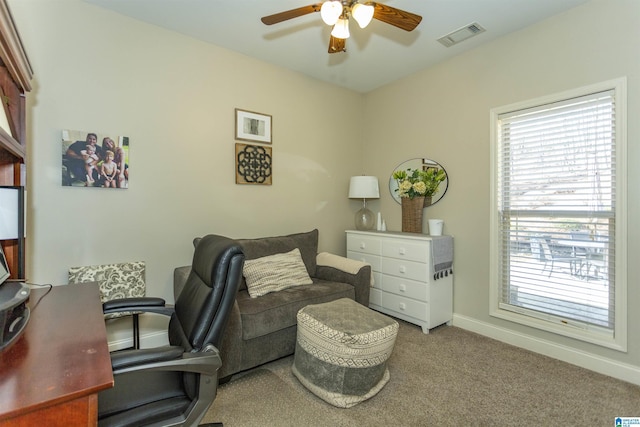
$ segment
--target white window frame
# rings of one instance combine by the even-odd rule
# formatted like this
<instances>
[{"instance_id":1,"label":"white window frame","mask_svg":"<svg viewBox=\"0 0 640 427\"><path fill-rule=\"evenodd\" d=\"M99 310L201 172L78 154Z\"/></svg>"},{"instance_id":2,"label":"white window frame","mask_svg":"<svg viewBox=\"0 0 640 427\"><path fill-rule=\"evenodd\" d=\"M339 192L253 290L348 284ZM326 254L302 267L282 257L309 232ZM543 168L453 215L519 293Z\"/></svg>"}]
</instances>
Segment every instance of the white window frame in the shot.
<instances>
[{"instance_id":1,"label":"white window frame","mask_svg":"<svg viewBox=\"0 0 640 427\"><path fill-rule=\"evenodd\" d=\"M627 148L626 79L624 77L535 99L495 108L490 111L491 191L490 260L490 315L494 317L621 351L627 352L627 210L626 206L627 194ZM613 334L600 331L596 328L585 328L570 322L562 322L553 318L533 317L516 311L506 310L500 307L501 283L500 269L502 265L499 248L499 210L497 193L499 186L498 162L500 137L499 116L506 113L561 101L607 90L613 90L615 94L616 112L616 189L615 222L616 226L615 237L615 292L614 301L615 307L614 330Z\"/></svg>"}]
</instances>

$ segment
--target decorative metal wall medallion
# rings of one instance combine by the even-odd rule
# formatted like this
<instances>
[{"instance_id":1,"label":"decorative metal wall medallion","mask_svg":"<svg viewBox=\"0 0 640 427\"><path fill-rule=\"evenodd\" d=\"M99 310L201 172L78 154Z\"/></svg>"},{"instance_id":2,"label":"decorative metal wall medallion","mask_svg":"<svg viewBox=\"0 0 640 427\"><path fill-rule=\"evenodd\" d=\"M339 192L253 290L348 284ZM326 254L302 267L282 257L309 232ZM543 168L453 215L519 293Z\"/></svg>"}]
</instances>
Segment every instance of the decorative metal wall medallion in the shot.
<instances>
[{"instance_id":1,"label":"decorative metal wall medallion","mask_svg":"<svg viewBox=\"0 0 640 427\"><path fill-rule=\"evenodd\" d=\"M236 167L236 184L251 184L272 185L272 148L266 146L252 145L236 143L235 149Z\"/></svg>"}]
</instances>

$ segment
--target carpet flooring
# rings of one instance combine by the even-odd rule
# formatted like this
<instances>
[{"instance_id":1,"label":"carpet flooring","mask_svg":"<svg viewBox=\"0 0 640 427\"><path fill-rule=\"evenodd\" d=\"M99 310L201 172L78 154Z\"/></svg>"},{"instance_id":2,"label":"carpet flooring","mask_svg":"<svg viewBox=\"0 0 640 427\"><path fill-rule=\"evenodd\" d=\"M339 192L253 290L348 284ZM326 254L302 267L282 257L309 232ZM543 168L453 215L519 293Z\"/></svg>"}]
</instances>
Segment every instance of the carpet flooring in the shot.
<instances>
[{"instance_id":1,"label":"carpet flooring","mask_svg":"<svg viewBox=\"0 0 640 427\"><path fill-rule=\"evenodd\" d=\"M454 327L441 326L424 335L419 327L400 321L400 329L393 353L388 362L391 378L388 384L374 397L349 409L334 408L305 389L291 373L293 355L234 376L230 382L219 387L218 396L202 422L223 422L226 427L281 426L429 426L614 426L616 416L640 417L640 387Z\"/></svg>"}]
</instances>

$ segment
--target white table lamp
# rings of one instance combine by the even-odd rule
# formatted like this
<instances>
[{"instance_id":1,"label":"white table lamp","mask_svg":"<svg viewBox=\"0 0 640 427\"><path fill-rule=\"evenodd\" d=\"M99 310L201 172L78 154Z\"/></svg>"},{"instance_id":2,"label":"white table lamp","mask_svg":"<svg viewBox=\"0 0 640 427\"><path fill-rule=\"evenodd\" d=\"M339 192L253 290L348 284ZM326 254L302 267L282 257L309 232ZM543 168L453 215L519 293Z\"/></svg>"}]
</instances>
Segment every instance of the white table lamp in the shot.
<instances>
[{"instance_id":1,"label":"white table lamp","mask_svg":"<svg viewBox=\"0 0 640 427\"><path fill-rule=\"evenodd\" d=\"M357 230L368 230L373 229L375 221L373 212L370 211L366 206L366 199L377 199L380 197L377 177L371 176L355 176L350 178L349 194L349 198L354 199L363 199L363 207L355 213L355 225Z\"/></svg>"}]
</instances>

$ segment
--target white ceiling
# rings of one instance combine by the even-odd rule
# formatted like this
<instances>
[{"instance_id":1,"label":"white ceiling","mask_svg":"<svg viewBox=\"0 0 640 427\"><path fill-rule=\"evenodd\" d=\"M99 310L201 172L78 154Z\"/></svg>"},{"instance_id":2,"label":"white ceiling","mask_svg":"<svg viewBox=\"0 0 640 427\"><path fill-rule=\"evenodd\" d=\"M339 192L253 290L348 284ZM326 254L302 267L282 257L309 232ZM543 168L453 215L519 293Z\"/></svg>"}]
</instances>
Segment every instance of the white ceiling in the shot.
<instances>
[{"instance_id":1,"label":"white ceiling","mask_svg":"<svg viewBox=\"0 0 640 427\"><path fill-rule=\"evenodd\" d=\"M414 31L408 32L376 20L364 29L360 29L353 21L350 26L351 36L347 41L347 53L327 54L330 28L323 23L317 12L269 26L262 24L260 17L312 4L309 0L85 0L85 1L146 22L162 27L280 66L338 85L360 92L367 92L509 33L523 28L588 1L584 0L380 0L387 5L421 15L423 20ZM485 32L449 48L437 42L438 38L475 22L486 28Z\"/></svg>"}]
</instances>

